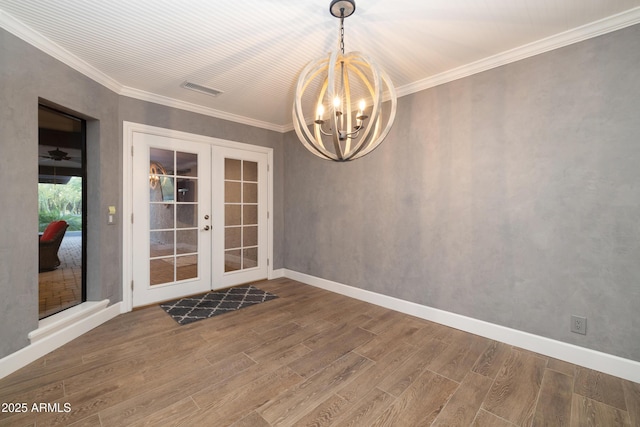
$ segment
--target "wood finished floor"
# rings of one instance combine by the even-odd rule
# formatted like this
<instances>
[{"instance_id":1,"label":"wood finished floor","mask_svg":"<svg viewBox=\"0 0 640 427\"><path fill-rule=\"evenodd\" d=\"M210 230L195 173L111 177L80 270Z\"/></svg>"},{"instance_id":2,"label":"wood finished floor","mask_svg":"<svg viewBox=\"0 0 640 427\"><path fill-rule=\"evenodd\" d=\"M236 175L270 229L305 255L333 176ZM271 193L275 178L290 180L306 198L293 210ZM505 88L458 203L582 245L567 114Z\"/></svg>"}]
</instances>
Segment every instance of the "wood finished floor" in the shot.
<instances>
[{"instance_id":1,"label":"wood finished floor","mask_svg":"<svg viewBox=\"0 0 640 427\"><path fill-rule=\"evenodd\" d=\"M65 425L84 426L252 426L457 426L640 426L640 385L544 356L285 279L255 283L260 289L277 294L279 299L180 327L156 305L121 315L0 381L0 402L51 403L70 404L71 412L10 414L0 412L0 426L38 426Z\"/></svg>"}]
</instances>

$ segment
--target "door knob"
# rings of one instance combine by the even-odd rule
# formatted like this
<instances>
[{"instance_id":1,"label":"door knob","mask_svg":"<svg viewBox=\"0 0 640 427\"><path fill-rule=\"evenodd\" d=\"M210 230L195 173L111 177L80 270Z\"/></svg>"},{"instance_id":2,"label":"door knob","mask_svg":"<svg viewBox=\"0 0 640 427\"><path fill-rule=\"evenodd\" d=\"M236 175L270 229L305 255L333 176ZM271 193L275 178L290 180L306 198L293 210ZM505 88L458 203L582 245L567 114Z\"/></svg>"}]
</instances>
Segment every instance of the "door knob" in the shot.
<instances>
[{"instance_id":1,"label":"door knob","mask_svg":"<svg viewBox=\"0 0 640 427\"><path fill-rule=\"evenodd\" d=\"M209 218L209 215L205 215L204 218L206 220L210 219Z\"/></svg>"},{"instance_id":2,"label":"door knob","mask_svg":"<svg viewBox=\"0 0 640 427\"><path fill-rule=\"evenodd\" d=\"M209 224L208 226L207 224L204 228L205 231L208 231L210 228Z\"/></svg>"}]
</instances>

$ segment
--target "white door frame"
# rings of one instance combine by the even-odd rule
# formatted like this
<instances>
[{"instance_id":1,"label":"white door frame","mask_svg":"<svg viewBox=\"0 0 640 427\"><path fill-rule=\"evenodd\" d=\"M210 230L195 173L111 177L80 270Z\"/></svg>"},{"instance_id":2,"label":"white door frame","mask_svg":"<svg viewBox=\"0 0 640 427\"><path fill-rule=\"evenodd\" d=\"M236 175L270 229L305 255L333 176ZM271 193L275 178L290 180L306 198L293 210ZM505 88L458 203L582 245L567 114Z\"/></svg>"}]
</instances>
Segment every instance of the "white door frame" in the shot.
<instances>
[{"instance_id":1,"label":"white door frame","mask_svg":"<svg viewBox=\"0 0 640 427\"><path fill-rule=\"evenodd\" d=\"M133 305L132 281L133 277L132 265L133 247L132 217L133 211L133 167L132 154L134 133L143 133L209 144L215 146L219 146L263 153L267 154L268 160L267 183L267 209L269 213L267 223L268 280L273 278L273 214L273 158L273 149L269 148L179 131L126 121L123 121L123 184L122 191L123 199L122 204L123 232L122 249L123 253L122 264L122 312L132 311Z\"/></svg>"}]
</instances>

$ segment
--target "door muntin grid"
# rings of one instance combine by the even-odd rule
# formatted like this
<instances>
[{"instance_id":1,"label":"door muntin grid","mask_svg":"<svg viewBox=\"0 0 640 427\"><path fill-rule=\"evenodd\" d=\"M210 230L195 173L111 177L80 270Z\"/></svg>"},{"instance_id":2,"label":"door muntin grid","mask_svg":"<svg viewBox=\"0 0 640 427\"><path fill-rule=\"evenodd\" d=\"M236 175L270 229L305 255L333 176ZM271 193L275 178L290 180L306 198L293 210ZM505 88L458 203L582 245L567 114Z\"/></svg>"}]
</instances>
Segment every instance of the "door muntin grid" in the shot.
<instances>
[{"instance_id":1,"label":"door muntin grid","mask_svg":"<svg viewBox=\"0 0 640 427\"><path fill-rule=\"evenodd\" d=\"M169 149L150 148L149 189L149 260L150 286L173 284L183 280L198 278L198 259L199 245L198 222L198 154Z\"/></svg>"},{"instance_id":2,"label":"door muntin grid","mask_svg":"<svg viewBox=\"0 0 640 427\"><path fill-rule=\"evenodd\" d=\"M250 269L258 267L258 248L259 244L258 233L258 188L259 183L257 162L230 158L225 158L224 165L224 273Z\"/></svg>"}]
</instances>

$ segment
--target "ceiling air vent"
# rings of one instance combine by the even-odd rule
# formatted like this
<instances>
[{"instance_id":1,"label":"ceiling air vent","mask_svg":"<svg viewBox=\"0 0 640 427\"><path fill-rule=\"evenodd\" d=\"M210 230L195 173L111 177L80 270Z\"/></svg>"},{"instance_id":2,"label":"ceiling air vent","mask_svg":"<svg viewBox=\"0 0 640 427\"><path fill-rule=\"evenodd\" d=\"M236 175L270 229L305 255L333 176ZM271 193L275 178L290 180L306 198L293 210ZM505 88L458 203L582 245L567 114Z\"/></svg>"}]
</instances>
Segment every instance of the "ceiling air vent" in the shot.
<instances>
[{"instance_id":1,"label":"ceiling air vent","mask_svg":"<svg viewBox=\"0 0 640 427\"><path fill-rule=\"evenodd\" d=\"M217 96L223 93L224 92L208 87L204 86L194 83L186 81L182 85L181 83L181 87L213 96Z\"/></svg>"}]
</instances>

